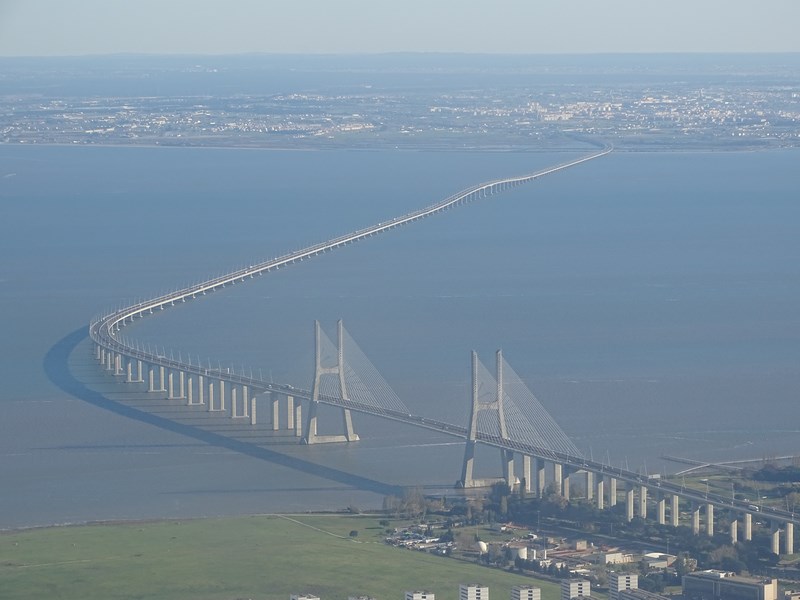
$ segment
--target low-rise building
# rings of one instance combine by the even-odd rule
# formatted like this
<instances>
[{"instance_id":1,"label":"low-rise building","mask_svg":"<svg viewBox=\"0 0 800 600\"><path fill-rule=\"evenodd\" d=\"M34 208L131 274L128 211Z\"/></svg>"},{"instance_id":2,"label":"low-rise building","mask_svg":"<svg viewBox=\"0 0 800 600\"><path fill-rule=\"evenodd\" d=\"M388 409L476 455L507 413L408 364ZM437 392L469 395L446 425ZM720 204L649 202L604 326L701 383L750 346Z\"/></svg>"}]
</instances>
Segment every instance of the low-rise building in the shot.
<instances>
[{"instance_id":1,"label":"low-rise building","mask_svg":"<svg viewBox=\"0 0 800 600\"><path fill-rule=\"evenodd\" d=\"M561 581L561 600L571 600L575 598L585 597L586 598L590 597L590 582L585 579L567 579Z\"/></svg>"},{"instance_id":2,"label":"low-rise building","mask_svg":"<svg viewBox=\"0 0 800 600\"><path fill-rule=\"evenodd\" d=\"M707 570L687 574L683 576L683 595L693 600L777 600L778 594L778 584L776 579L738 576L730 572L714 570Z\"/></svg>"},{"instance_id":3,"label":"low-rise building","mask_svg":"<svg viewBox=\"0 0 800 600\"><path fill-rule=\"evenodd\" d=\"M517 585L512 588L511 596L511 600L541 600L541 589L531 585Z\"/></svg>"},{"instance_id":4,"label":"low-rise building","mask_svg":"<svg viewBox=\"0 0 800 600\"><path fill-rule=\"evenodd\" d=\"M427 591L405 591L405 600L435 600L435 594L431 592Z\"/></svg>"},{"instance_id":5,"label":"low-rise building","mask_svg":"<svg viewBox=\"0 0 800 600\"><path fill-rule=\"evenodd\" d=\"M619 600L619 593L625 590L638 589L638 574L630 573L610 573L608 578L609 582L609 598L612 600Z\"/></svg>"},{"instance_id":6,"label":"low-rise building","mask_svg":"<svg viewBox=\"0 0 800 600\"><path fill-rule=\"evenodd\" d=\"M474 583L472 584L459 584L459 600L489 600L489 591L488 587L481 584Z\"/></svg>"}]
</instances>

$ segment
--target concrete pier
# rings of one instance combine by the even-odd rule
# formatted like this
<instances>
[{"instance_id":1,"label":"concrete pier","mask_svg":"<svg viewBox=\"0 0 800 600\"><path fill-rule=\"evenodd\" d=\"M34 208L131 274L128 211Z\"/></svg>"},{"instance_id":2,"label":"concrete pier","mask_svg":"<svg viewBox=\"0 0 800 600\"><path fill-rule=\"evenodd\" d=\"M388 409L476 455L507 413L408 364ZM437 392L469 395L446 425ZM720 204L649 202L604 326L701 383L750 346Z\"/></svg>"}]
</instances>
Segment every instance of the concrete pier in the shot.
<instances>
[{"instance_id":1,"label":"concrete pier","mask_svg":"<svg viewBox=\"0 0 800 600\"><path fill-rule=\"evenodd\" d=\"M780 529L776 527L773 530L771 534L771 550L773 554L780 555Z\"/></svg>"},{"instance_id":2,"label":"concrete pier","mask_svg":"<svg viewBox=\"0 0 800 600\"><path fill-rule=\"evenodd\" d=\"M273 432L279 430L280 423L279 422L279 396L274 392L270 392L270 397L272 417L271 419Z\"/></svg>"},{"instance_id":3,"label":"concrete pier","mask_svg":"<svg viewBox=\"0 0 800 600\"><path fill-rule=\"evenodd\" d=\"M537 498L542 498L544 495L546 485L545 466L543 459L537 460L536 475L535 474L536 482L536 494Z\"/></svg>"},{"instance_id":4,"label":"concrete pier","mask_svg":"<svg viewBox=\"0 0 800 600\"><path fill-rule=\"evenodd\" d=\"M640 486L639 501L639 515L641 518L646 519L647 513L647 487L643 485Z\"/></svg>"},{"instance_id":5,"label":"concrete pier","mask_svg":"<svg viewBox=\"0 0 800 600\"><path fill-rule=\"evenodd\" d=\"M514 452L512 450L502 450L501 453L502 468L503 478L510 489L513 489L515 485Z\"/></svg>"},{"instance_id":6,"label":"concrete pier","mask_svg":"<svg viewBox=\"0 0 800 600\"><path fill-rule=\"evenodd\" d=\"M626 518L628 522L632 521L634 517L634 491L631 487L625 490L626 510Z\"/></svg>"},{"instance_id":7,"label":"concrete pier","mask_svg":"<svg viewBox=\"0 0 800 600\"><path fill-rule=\"evenodd\" d=\"M594 473L590 471L586 471L586 500L590 502L593 498L594 492Z\"/></svg>"},{"instance_id":8,"label":"concrete pier","mask_svg":"<svg viewBox=\"0 0 800 600\"><path fill-rule=\"evenodd\" d=\"M692 506L692 531L694 535L699 535L700 531L700 506Z\"/></svg>"},{"instance_id":9,"label":"concrete pier","mask_svg":"<svg viewBox=\"0 0 800 600\"><path fill-rule=\"evenodd\" d=\"M712 537L714 534L714 505L709 502L706 506L706 532L709 537Z\"/></svg>"},{"instance_id":10,"label":"concrete pier","mask_svg":"<svg viewBox=\"0 0 800 600\"><path fill-rule=\"evenodd\" d=\"M553 481L556 491L560 494L562 490L563 478L562 464L555 462L553 464Z\"/></svg>"},{"instance_id":11,"label":"concrete pier","mask_svg":"<svg viewBox=\"0 0 800 600\"><path fill-rule=\"evenodd\" d=\"M211 412L215 411L214 403L215 401L214 394L215 386L213 380L209 379L208 384L208 398L207 411Z\"/></svg>"},{"instance_id":12,"label":"concrete pier","mask_svg":"<svg viewBox=\"0 0 800 600\"><path fill-rule=\"evenodd\" d=\"M604 480L602 476L598 478L596 486L596 502L598 511L604 509Z\"/></svg>"},{"instance_id":13,"label":"concrete pier","mask_svg":"<svg viewBox=\"0 0 800 600\"><path fill-rule=\"evenodd\" d=\"M794 554L794 528L793 523L786 523L785 528L785 554L790 555Z\"/></svg>"},{"instance_id":14,"label":"concrete pier","mask_svg":"<svg viewBox=\"0 0 800 600\"><path fill-rule=\"evenodd\" d=\"M562 477L562 495L566 500L570 500L570 475L568 474Z\"/></svg>"},{"instance_id":15,"label":"concrete pier","mask_svg":"<svg viewBox=\"0 0 800 600\"><path fill-rule=\"evenodd\" d=\"M533 485L532 478L532 462L535 463L536 459L524 454L522 457L522 477L521 484L524 492L528 493L532 491Z\"/></svg>"},{"instance_id":16,"label":"concrete pier","mask_svg":"<svg viewBox=\"0 0 800 600\"><path fill-rule=\"evenodd\" d=\"M203 405L205 401L205 379L203 375L198 375L198 385L197 383L198 391L198 404Z\"/></svg>"},{"instance_id":17,"label":"concrete pier","mask_svg":"<svg viewBox=\"0 0 800 600\"><path fill-rule=\"evenodd\" d=\"M286 395L286 424L287 430L291 430L295 428L295 421L294 408L295 406L294 397L290 395Z\"/></svg>"},{"instance_id":18,"label":"concrete pier","mask_svg":"<svg viewBox=\"0 0 800 600\"><path fill-rule=\"evenodd\" d=\"M657 503L657 518L658 524L662 525L666 524L666 498L660 498Z\"/></svg>"},{"instance_id":19,"label":"concrete pier","mask_svg":"<svg viewBox=\"0 0 800 600\"><path fill-rule=\"evenodd\" d=\"M257 396L255 393L250 399L250 425L256 425L257 421L256 414L256 408L257 404L256 400Z\"/></svg>"},{"instance_id":20,"label":"concrete pier","mask_svg":"<svg viewBox=\"0 0 800 600\"><path fill-rule=\"evenodd\" d=\"M672 527L678 527L680 518L679 501L679 497L676 493L671 496L670 523Z\"/></svg>"},{"instance_id":21,"label":"concrete pier","mask_svg":"<svg viewBox=\"0 0 800 600\"><path fill-rule=\"evenodd\" d=\"M613 477L609 477L609 501L608 503L610 507L616 506L617 502L617 479Z\"/></svg>"},{"instance_id":22,"label":"concrete pier","mask_svg":"<svg viewBox=\"0 0 800 600\"><path fill-rule=\"evenodd\" d=\"M743 518L743 525L744 531L743 533L744 541L752 541L752 515L749 513L744 513Z\"/></svg>"},{"instance_id":23,"label":"concrete pier","mask_svg":"<svg viewBox=\"0 0 800 600\"><path fill-rule=\"evenodd\" d=\"M733 546L738 542L738 521L734 519L735 520L731 520L730 527L730 541Z\"/></svg>"}]
</instances>

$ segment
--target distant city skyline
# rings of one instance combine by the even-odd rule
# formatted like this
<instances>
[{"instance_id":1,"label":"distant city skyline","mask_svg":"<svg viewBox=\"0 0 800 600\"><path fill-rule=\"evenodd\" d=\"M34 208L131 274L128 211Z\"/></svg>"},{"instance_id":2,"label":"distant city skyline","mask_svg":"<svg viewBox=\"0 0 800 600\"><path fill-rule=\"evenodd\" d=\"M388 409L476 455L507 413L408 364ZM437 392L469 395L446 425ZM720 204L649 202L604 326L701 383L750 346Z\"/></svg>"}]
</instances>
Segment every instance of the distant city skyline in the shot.
<instances>
[{"instance_id":1,"label":"distant city skyline","mask_svg":"<svg viewBox=\"0 0 800 600\"><path fill-rule=\"evenodd\" d=\"M57 56L129 53L170 54L224 54L257 53L315 54L409 52L554 54L698 52L800 52L800 37L795 34L800 18L800 3L796 0L763 0L758 3L741 0L674 0L668 3L651 0L586 0L535 2L527 0L497 0L491 3L472 0L406 0L402 2L377 2L373 0L297 0L293 2L269 3L257 0L238 0L223 3L218 0L81 0L69 3L55 0L0 0L0 56Z\"/></svg>"}]
</instances>

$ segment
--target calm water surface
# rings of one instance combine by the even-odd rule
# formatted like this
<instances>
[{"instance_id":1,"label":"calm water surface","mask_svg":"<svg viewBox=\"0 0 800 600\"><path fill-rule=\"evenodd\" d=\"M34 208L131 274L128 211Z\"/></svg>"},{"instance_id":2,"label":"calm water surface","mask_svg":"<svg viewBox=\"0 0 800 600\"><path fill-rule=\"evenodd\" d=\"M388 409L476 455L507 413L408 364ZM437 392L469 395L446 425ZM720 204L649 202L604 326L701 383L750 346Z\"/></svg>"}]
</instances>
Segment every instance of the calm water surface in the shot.
<instances>
[{"instance_id":1,"label":"calm water surface","mask_svg":"<svg viewBox=\"0 0 800 600\"><path fill-rule=\"evenodd\" d=\"M309 384L313 365L312 321L318 318L331 333L338 317L404 402L419 414L461 423L467 418L470 349L476 349L488 365L497 347L585 454L653 472L680 468L659 458L671 454L710 461L800 453L800 235L798 151L763 153L619 153L324 256L160 314L126 330L140 340L240 368L244 366L298 386ZM380 505L383 484L447 487L459 476L461 444L394 424L355 417L362 442L353 446L275 448L297 462L244 455L112 413L66 391L44 373L65 337L83 327L93 314L120 301L154 294L349 231L433 202L477 181L531 171L572 157L553 153L291 152L247 150L5 147L0 147L0 364L3 386L0 396L0 527L102 519L211 515ZM92 389L105 390L105 379L85 361L87 349L81 344L66 360L72 375ZM490 474L500 461L487 451L480 466Z\"/></svg>"}]
</instances>

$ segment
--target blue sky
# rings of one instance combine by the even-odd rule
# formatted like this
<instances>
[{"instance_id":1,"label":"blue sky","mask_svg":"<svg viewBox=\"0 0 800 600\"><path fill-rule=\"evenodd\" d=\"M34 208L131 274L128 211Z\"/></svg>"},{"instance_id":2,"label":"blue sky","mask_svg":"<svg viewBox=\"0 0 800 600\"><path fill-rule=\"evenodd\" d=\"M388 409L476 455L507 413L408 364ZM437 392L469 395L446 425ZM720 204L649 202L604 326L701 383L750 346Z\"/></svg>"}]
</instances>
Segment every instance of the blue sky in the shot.
<instances>
[{"instance_id":1,"label":"blue sky","mask_svg":"<svg viewBox=\"0 0 800 600\"><path fill-rule=\"evenodd\" d=\"M800 52L800 0L482 0L225 0L0 0L0 56L36 56L132 53L224 54L249 52L298 53L461 52L506 53L693 52Z\"/></svg>"}]
</instances>

